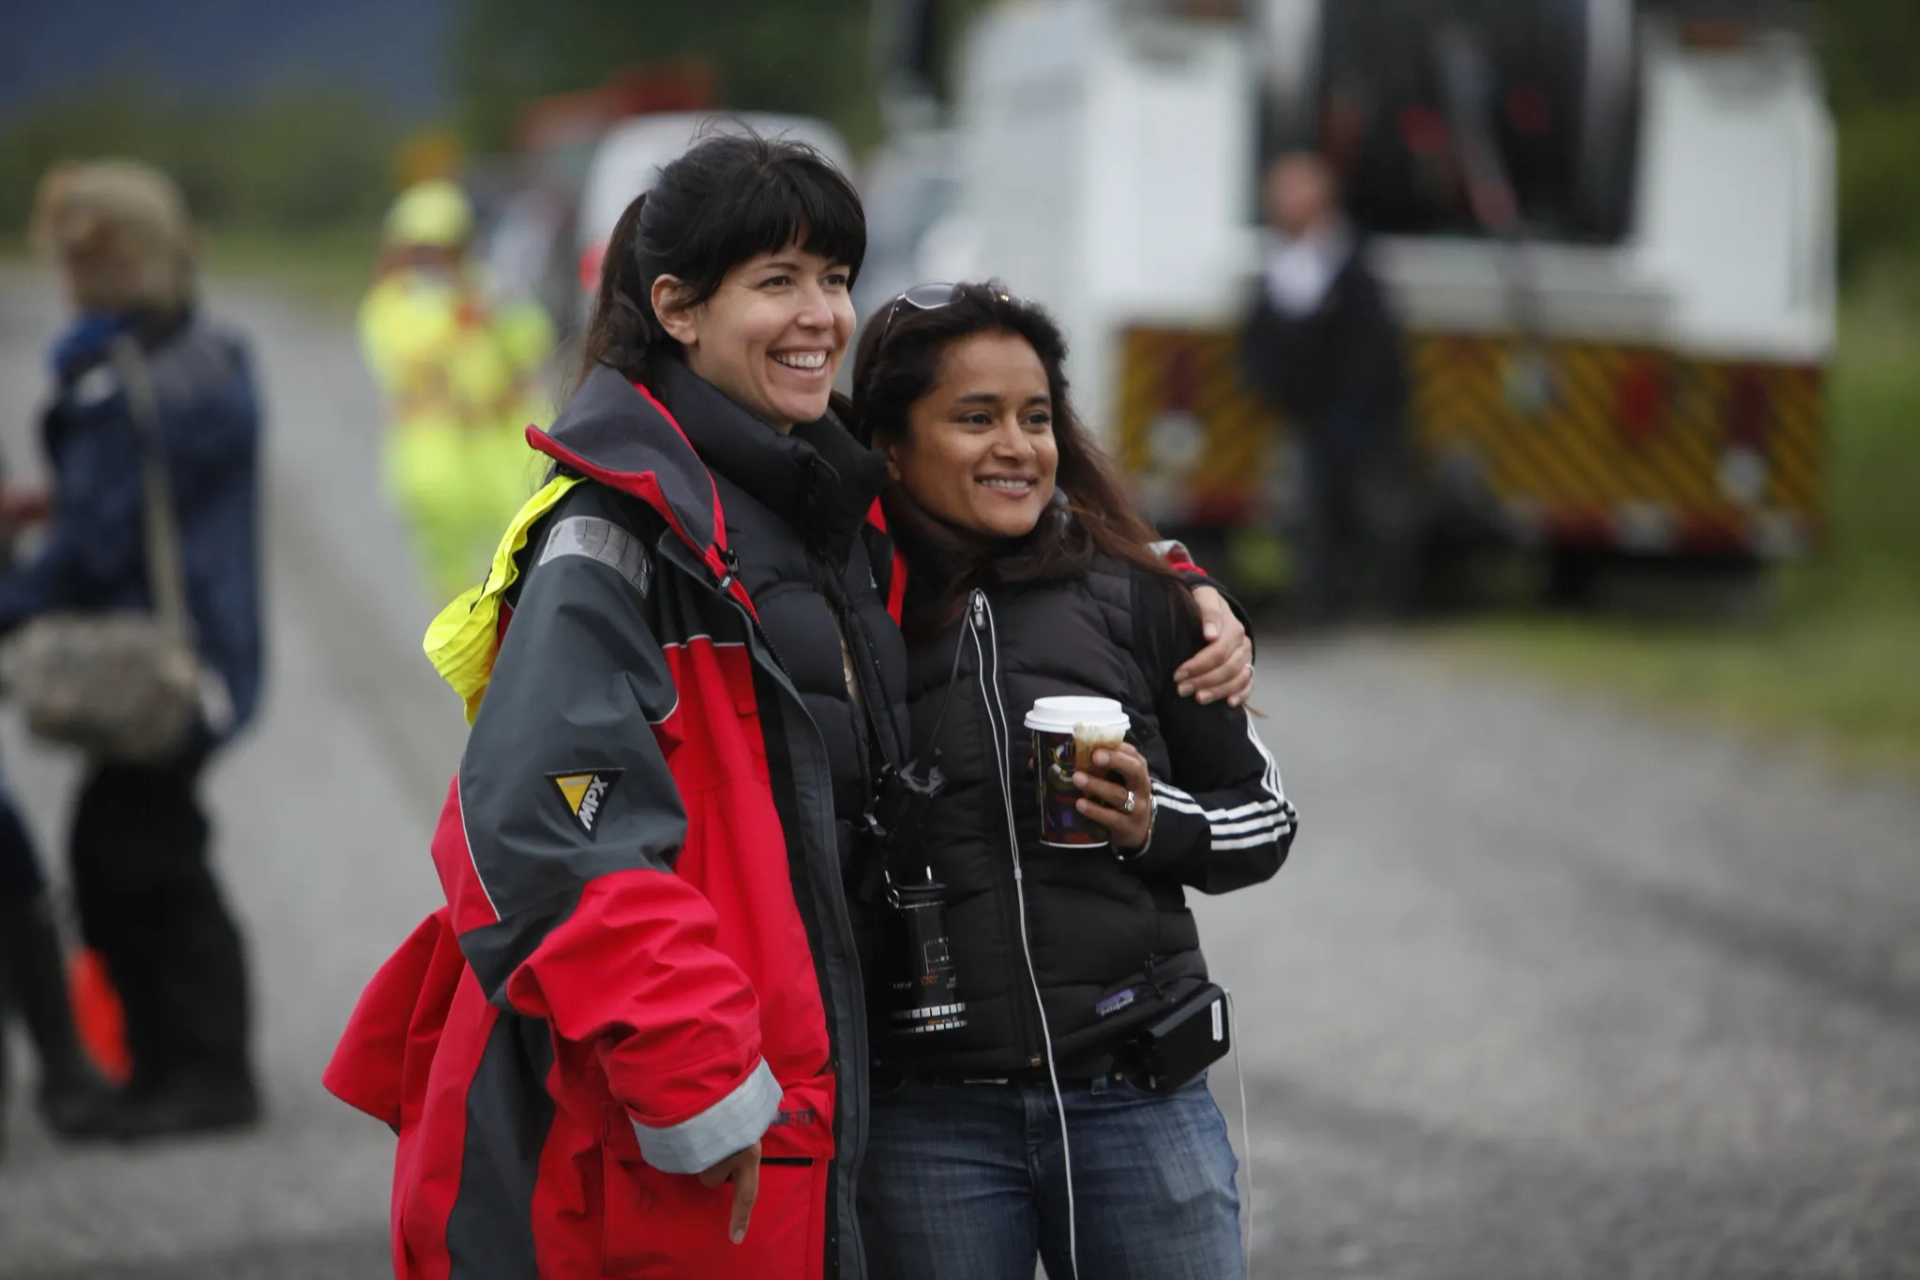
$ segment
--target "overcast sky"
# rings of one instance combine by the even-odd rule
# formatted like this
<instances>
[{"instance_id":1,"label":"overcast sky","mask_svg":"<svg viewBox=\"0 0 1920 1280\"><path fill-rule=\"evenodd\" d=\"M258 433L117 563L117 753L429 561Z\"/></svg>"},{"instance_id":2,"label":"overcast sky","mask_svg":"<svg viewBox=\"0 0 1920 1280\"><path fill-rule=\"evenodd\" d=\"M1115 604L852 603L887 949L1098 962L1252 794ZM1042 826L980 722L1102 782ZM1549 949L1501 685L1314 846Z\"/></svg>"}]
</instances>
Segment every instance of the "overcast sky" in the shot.
<instances>
[{"instance_id":1,"label":"overcast sky","mask_svg":"<svg viewBox=\"0 0 1920 1280\"><path fill-rule=\"evenodd\" d=\"M0 115L9 115L48 93L88 83L122 70L136 70L165 86L200 93L243 96L281 81L344 84L374 90L403 110L427 115L443 105L447 88L443 56L448 31L463 0L0 0Z\"/></svg>"}]
</instances>

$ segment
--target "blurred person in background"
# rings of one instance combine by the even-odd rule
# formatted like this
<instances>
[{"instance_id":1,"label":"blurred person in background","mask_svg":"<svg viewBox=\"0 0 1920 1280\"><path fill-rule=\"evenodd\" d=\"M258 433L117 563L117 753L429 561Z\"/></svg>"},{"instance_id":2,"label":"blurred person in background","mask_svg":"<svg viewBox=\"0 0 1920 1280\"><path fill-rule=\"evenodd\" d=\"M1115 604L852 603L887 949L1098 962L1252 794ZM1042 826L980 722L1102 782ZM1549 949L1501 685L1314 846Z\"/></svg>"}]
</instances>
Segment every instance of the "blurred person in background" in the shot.
<instances>
[{"instance_id":1,"label":"blurred person in background","mask_svg":"<svg viewBox=\"0 0 1920 1280\"><path fill-rule=\"evenodd\" d=\"M449 180L437 179L415 184L402 193L388 214L373 286L360 305L359 330L363 351L386 401L388 421L383 463L386 484L410 526L425 581L436 601L445 602L484 573L500 529L533 489L533 457L523 441L524 427L547 416L539 375L553 347L553 326L543 309L527 299L492 302L467 260L475 216L466 195Z\"/></svg>"},{"instance_id":2,"label":"blurred person in background","mask_svg":"<svg viewBox=\"0 0 1920 1280\"><path fill-rule=\"evenodd\" d=\"M1266 218L1277 236L1241 339L1241 366L1247 382L1288 416L1301 438L1304 514L1300 603L1305 621L1325 624L1364 604L1404 618L1416 605L1416 522L1407 433L1408 376L1401 327L1366 259L1364 242L1342 208L1337 177L1326 159L1312 153L1293 153L1276 158L1265 174L1263 193Z\"/></svg>"},{"instance_id":3,"label":"blurred person in background","mask_svg":"<svg viewBox=\"0 0 1920 1280\"><path fill-rule=\"evenodd\" d=\"M260 1109L250 1062L247 976L241 937L213 875L208 819L196 790L209 755L250 720L257 700L263 663L257 558L257 403L247 350L240 337L203 319L196 305L196 238L179 191L168 176L135 161L103 161L57 168L43 180L36 201L33 238L55 260L76 316L52 350L53 399L42 420L42 441L52 476L47 528L36 553L0 577L0 635L46 613L151 612L140 435L112 353L121 338L131 338L148 370L172 495L194 643L221 690L178 756L156 766L90 762L77 799L70 836L72 886L84 941L100 954L123 1005L132 1073L128 1086L87 1125L95 1133L131 1140L252 1124Z\"/></svg>"}]
</instances>

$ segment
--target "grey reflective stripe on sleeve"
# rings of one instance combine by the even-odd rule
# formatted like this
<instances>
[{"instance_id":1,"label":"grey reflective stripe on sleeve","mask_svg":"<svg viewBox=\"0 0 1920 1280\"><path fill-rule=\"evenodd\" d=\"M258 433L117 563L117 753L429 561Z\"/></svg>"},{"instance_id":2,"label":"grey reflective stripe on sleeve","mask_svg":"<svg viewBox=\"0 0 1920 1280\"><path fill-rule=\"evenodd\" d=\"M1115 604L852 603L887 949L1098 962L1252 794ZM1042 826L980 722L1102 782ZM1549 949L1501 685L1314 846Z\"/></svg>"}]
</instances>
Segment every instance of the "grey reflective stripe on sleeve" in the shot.
<instances>
[{"instance_id":1,"label":"grey reflective stripe on sleeve","mask_svg":"<svg viewBox=\"0 0 1920 1280\"><path fill-rule=\"evenodd\" d=\"M542 565L561 556L575 555L597 560L615 569L644 596L648 588L650 565L644 546L632 534L608 520L589 516L572 516L553 525L539 560Z\"/></svg>"},{"instance_id":2,"label":"grey reflective stripe on sleeve","mask_svg":"<svg viewBox=\"0 0 1920 1280\"><path fill-rule=\"evenodd\" d=\"M655 1129L632 1121L643 1158L652 1166L667 1173L699 1173L758 1140L777 1116L784 1092L763 1058L749 1077L730 1094L694 1117L675 1125Z\"/></svg>"}]
</instances>

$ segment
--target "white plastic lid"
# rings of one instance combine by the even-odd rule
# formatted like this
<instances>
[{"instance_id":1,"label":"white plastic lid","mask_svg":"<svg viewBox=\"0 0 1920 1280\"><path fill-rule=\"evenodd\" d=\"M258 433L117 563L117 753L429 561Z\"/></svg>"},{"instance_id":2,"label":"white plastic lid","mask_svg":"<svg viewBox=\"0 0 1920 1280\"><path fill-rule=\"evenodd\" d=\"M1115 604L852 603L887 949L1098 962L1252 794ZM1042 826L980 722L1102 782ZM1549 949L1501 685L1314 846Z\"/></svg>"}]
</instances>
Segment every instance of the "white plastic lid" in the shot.
<instances>
[{"instance_id":1,"label":"white plastic lid","mask_svg":"<svg viewBox=\"0 0 1920 1280\"><path fill-rule=\"evenodd\" d=\"M1121 704L1113 699L1078 696L1057 696L1037 699L1023 721L1026 727L1044 732L1073 732L1077 725L1086 724L1115 729L1123 733L1130 729L1130 719Z\"/></svg>"}]
</instances>

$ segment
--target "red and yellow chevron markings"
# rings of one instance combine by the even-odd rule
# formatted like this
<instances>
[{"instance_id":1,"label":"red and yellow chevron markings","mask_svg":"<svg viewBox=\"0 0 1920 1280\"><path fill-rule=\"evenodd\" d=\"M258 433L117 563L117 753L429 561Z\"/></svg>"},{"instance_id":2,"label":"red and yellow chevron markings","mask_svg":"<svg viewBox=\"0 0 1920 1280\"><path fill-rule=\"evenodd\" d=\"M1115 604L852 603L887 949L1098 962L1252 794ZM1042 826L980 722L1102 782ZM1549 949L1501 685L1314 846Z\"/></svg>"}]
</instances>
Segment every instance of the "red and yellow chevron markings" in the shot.
<instances>
[{"instance_id":1,"label":"red and yellow chevron markings","mask_svg":"<svg viewBox=\"0 0 1920 1280\"><path fill-rule=\"evenodd\" d=\"M1619 545L1652 552L1693 550L1790 553L1818 538L1823 518L1824 429L1823 370L1813 365L1711 360L1633 344L1563 341L1535 344L1513 338L1427 333L1410 339L1414 432L1428 458L1465 458L1523 532L1550 542ZM1124 336L1117 428L1120 459L1131 473L1146 477L1176 472L1189 521L1231 525L1257 512L1264 477L1285 426L1239 379L1232 331L1135 328Z\"/></svg>"}]
</instances>

